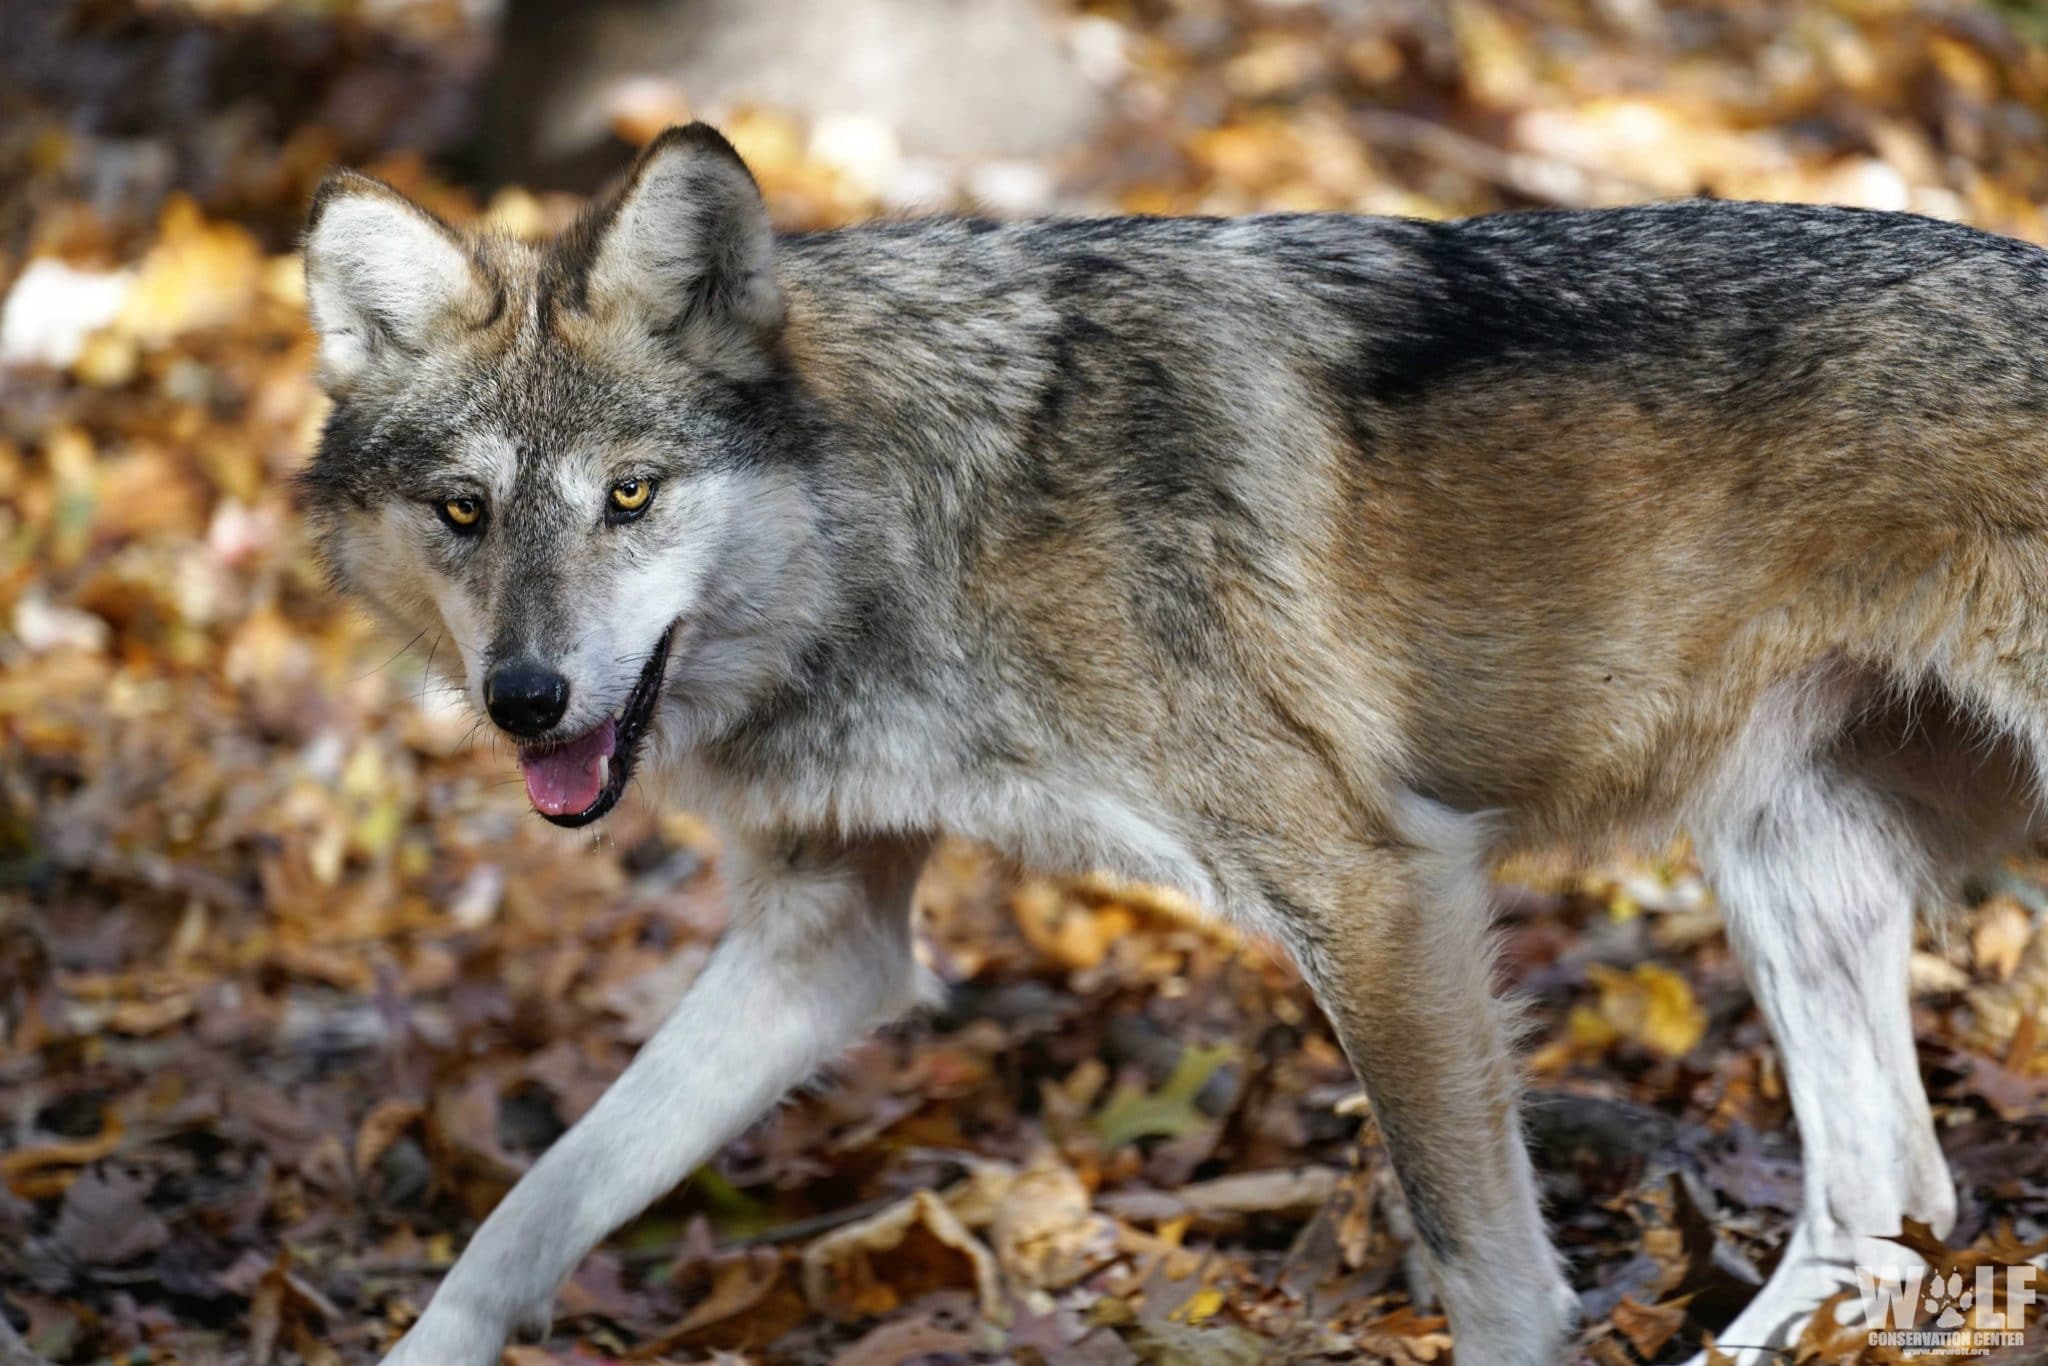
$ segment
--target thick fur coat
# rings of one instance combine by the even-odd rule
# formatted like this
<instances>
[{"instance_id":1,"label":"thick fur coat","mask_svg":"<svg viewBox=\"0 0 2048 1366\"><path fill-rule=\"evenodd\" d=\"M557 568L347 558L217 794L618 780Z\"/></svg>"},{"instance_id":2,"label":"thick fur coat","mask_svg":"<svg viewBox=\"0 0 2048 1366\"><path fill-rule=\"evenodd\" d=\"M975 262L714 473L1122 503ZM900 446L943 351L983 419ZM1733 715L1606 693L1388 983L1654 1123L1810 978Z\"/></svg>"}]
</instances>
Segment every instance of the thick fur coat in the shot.
<instances>
[{"instance_id":1,"label":"thick fur coat","mask_svg":"<svg viewBox=\"0 0 2048 1366\"><path fill-rule=\"evenodd\" d=\"M1317 215L1003 223L944 219L777 238L742 162L715 132L669 132L574 230L546 245L456 234L375 181L339 174L314 207L307 268L333 414L305 481L309 514L338 582L411 630L430 629L479 707L497 717L515 663L557 687L555 720L517 730L529 778L590 761L591 805L543 812L569 825L601 817L630 778L715 816L733 842L736 929L701 983L615 1089L504 1202L394 1360L485 1364L595 1240L681 1176L847 1038L917 999L905 912L929 840L958 834L1048 872L1095 867L1165 883L1289 948L1331 1015L1372 1099L1467 1366L1557 1360L1576 1305L1546 1240L1517 1127L1509 1025L1491 1003L1485 869L1512 848L1692 829L1785 1060L1807 1155L1809 1205L1778 1274L1723 1340L1778 1343L1909 1215L1945 1227L1954 1205L1917 1073L1905 993L1915 903L2031 832L2048 736L2048 254L1945 222L1848 210L1712 202L1428 223Z\"/></svg>"}]
</instances>

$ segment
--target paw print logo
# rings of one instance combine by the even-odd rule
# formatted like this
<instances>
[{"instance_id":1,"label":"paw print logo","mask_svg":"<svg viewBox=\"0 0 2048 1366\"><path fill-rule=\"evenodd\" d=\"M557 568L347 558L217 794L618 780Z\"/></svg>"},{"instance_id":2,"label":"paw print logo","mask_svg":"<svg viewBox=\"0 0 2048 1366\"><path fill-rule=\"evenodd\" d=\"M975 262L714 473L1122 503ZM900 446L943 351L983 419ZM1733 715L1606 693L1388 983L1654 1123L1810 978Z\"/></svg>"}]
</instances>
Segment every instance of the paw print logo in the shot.
<instances>
[{"instance_id":1,"label":"paw print logo","mask_svg":"<svg viewBox=\"0 0 2048 1366\"><path fill-rule=\"evenodd\" d=\"M1938 1274L1931 1277L1927 1283L1923 1306L1929 1314L1938 1315L1935 1326L1942 1329L1953 1329L1965 1325L1965 1312L1974 1304L1974 1291L1968 1288L1960 1272L1951 1272L1945 1280Z\"/></svg>"}]
</instances>

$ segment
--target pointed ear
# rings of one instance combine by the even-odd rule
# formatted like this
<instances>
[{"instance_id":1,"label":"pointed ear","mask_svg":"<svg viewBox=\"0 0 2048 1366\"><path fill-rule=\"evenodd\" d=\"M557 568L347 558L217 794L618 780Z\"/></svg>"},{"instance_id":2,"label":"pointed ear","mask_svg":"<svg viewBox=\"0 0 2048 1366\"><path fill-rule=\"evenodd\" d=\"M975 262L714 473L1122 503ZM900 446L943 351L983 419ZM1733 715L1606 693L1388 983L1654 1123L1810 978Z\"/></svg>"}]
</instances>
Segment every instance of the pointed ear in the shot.
<instances>
[{"instance_id":1,"label":"pointed ear","mask_svg":"<svg viewBox=\"0 0 2048 1366\"><path fill-rule=\"evenodd\" d=\"M494 305L495 294L452 229L394 189L370 177L346 170L329 174L314 198L304 245L309 308L319 339L319 375L324 388L338 397L382 367L427 350L438 327L452 320L482 323Z\"/></svg>"},{"instance_id":2,"label":"pointed ear","mask_svg":"<svg viewBox=\"0 0 2048 1366\"><path fill-rule=\"evenodd\" d=\"M740 156L723 136L702 122L666 130L643 151L631 174L606 208L590 219L591 242L585 298L593 313L620 313L655 334L671 337L701 353L760 342L780 324L784 302L774 274L774 236L759 189Z\"/></svg>"}]
</instances>

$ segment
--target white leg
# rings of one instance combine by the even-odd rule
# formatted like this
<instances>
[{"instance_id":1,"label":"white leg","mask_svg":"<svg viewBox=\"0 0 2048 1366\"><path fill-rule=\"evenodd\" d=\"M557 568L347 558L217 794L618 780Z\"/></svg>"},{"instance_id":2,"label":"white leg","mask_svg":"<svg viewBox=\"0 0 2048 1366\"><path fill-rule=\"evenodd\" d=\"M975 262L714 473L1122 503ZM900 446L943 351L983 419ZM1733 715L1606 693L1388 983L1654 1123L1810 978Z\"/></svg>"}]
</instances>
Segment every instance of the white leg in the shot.
<instances>
[{"instance_id":1,"label":"white leg","mask_svg":"<svg viewBox=\"0 0 2048 1366\"><path fill-rule=\"evenodd\" d=\"M1909 825L1881 799L1824 769L1794 774L1761 805L1701 831L1701 855L1722 902L1732 940L1778 1047L1801 1139L1805 1202L1778 1269L1764 1288L1718 1339L1742 1363L1779 1359L1766 1349L1795 1340L1822 1299L1855 1283L1856 1264L1899 1265L1912 1255L1877 1236L1897 1233L1908 1214L1945 1233L1955 1217L1954 1189L1936 1138L1916 1059L1907 988L1921 850Z\"/></svg>"},{"instance_id":2,"label":"white leg","mask_svg":"<svg viewBox=\"0 0 2048 1366\"><path fill-rule=\"evenodd\" d=\"M827 850L785 842L779 847L737 848L729 856L734 921L699 980L612 1087L534 1166L485 1221L420 1318L386 1360L386 1366L491 1366L514 1331L545 1331L557 1287L597 1242L671 1188L849 1041L913 1007L921 992L912 950L909 902L924 849L898 846Z\"/></svg>"}]
</instances>

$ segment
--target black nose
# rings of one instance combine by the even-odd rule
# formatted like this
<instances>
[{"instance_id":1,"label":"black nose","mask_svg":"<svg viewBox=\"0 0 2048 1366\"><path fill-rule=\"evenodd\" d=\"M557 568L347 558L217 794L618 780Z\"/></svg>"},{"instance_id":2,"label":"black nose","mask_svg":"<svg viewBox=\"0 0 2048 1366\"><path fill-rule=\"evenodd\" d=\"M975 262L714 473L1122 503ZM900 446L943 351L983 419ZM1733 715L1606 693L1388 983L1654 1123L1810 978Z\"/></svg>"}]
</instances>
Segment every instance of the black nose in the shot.
<instances>
[{"instance_id":1,"label":"black nose","mask_svg":"<svg viewBox=\"0 0 2048 1366\"><path fill-rule=\"evenodd\" d=\"M485 705L493 721L509 733L524 738L537 737L554 727L565 713L569 695L569 682L562 676L532 661L517 660L494 667L487 675L484 686Z\"/></svg>"}]
</instances>

